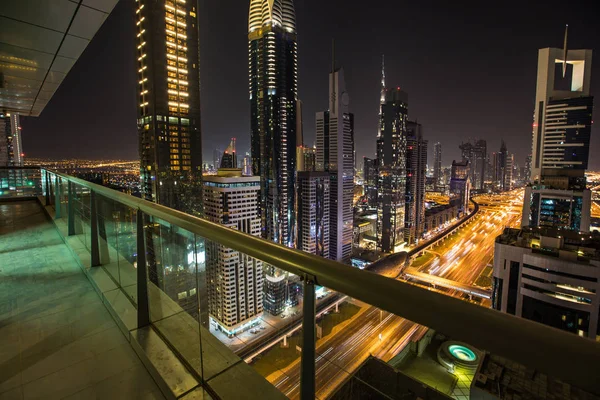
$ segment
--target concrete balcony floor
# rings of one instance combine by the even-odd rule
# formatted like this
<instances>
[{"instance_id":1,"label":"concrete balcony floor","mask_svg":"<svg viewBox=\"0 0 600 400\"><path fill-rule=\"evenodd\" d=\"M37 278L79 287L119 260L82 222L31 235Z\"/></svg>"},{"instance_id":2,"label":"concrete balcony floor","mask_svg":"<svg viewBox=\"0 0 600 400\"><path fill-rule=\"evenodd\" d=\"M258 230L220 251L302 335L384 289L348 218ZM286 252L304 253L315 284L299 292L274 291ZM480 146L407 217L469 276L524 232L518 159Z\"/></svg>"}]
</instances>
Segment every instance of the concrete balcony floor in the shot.
<instances>
[{"instance_id":1,"label":"concrete balcony floor","mask_svg":"<svg viewBox=\"0 0 600 400\"><path fill-rule=\"evenodd\" d=\"M161 392L104 305L37 201L0 202L0 399L163 399Z\"/></svg>"}]
</instances>

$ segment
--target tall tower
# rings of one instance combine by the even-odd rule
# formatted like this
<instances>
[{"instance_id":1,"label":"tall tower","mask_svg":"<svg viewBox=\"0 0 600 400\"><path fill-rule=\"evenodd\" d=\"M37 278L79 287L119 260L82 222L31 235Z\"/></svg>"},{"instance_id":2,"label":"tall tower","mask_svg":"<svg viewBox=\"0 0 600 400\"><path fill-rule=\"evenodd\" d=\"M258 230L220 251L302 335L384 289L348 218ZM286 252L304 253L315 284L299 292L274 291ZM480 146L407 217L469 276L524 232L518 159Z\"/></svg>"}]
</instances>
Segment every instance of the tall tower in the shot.
<instances>
[{"instance_id":1,"label":"tall tower","mask_svg":"<svg viewBox=\"0 0 600 400\"><path fill-rule=\"evenodd\" d=\"M136 0L137 67L138 79L138 125L141 179L144 199L199 216L202 210L201 193L202 163L198 50L199 46L196 2L192 0Z\"/></svg>"},{"instance_id":2,"label":"tall tower","mask_svg":"<svg viewBox=\"0 0 600 400\"><path fill-rule=\"evenodd\" d=\"M501 145L500 150L497 156L497 174L496 178L498 182L499 189L502 191L506 190L506 172L508 153L506 145L504 141L505 140L501 140Z\"/></svg>"},{"instance_id":3,"label":"tall tower","mask_svg":"<svg viewBox=\"0 0 600 400\"><path fill-rule=\"evenodd\" d=\"M585 172L588 166L593 106L593 97L590 93L592 50L567 50L567 33L566 29L563 49L551 48L540 49L538 53L538 67L535 110L533 128L531 174L530 179L532 184L526 187L522 218L522 225L531 227L544 226L588 232L590 228L591 192L587 187Z\"/></svg>"},{"instance_id":4,"label":"tall tower","mask_svg":"<svg viewBox=\"0 0 600 400\"><path fill-rule=\"evenodd\" d=\"M408 121L407 126L406 165L405 221L404 236L409 245L419 241L424 229L425 215L425 186L426 182L427 150L428 141L423 139L422 130L422 125L416 122Z\"/></svg>"},{"instance_id":5,"label":"tall tower","mask_svg":"<svg viewBox=\"0 0 600 400\"><path fill-rule=\"evenodd\" d=\"M206 270L208 285L209 315L221 330L230 336L250 327L263 312L263 273L261 261L211 241L206 243ZM258 213L258 205L260 182L259 177L243 176L240 169L230 168L228 169L219 169L217 175L205 176L203 192L204 196L205 218L211 221L254 236L260 236L260 219Z\"/></svg>"},{"instance_id":6,"label":"tall tower","mask_svg":"<svg viewBox=\"0 0 600 400\"><path fill-rule=\"evenodd\" d=\"M295 241L295 174L297 130L297 53L295 12L293 0L250 0L248 36L249 44L249 94L251 113L251 147L253 174L261 178L260 208L263 232L261 236L293 248Z\"/></svg>"},{"instance_id":7,"label":"tall tower","mask_svg":"<svg viewBox=\"0 0 600 400\"><path fill-rule=\"evenodd\" d=\"M22 148L20 117L18 113L4 113L0 111L0 166L24 166L24 156Z\"/></svg>"},{"instance_id":8,"label":"tall tower","mask_svg":"<svg viewBox=\"0 0 600 400\"><path fill-rule=\"evenodd\" d=\"M593 98L590 93L592 50L567 50L567 31L565 30L564 48L544 48L539 50L536 95L533 128L531 181L539 181L544 173L543 169L566 169L585 170L587 166L592 119Z\"/></svg>"},{"instance_id":9,"label":"tall tower","mask_svg":"<svg viewBox=\"0 0 600 400\"><path fill-rule=\"evenodd\" d=\"M224 152L221 161L220 168L237 168L237 156L235 143L237 139L232 138L229 145Z\"/></svg>"},{"instance_id":10,"label":"tall tower","mask_svg":"<svg viewBox=\"0 0 600 400\"><path fill-rule=\"evenodd\" d=\"M385 75L385 70L384 55L382 55L382 62L381 77L380 98L379 120L378 127L378 138L381 134L381 132L382 126L381 128L382 112L382 108L381 106L385 104L386 100L386 96Z\"/></svg>"},{"instance_id":11,"label":"tall tower","mask_svg":"<svg viewBox=\"0 0 600 400\"><path fill-rule=\"evenodd\" d=\"M442 147L440 142L436 142L434 145L434 162L433 166L434 170L433 174L434 176L434 190L439 192L442 181Z\"/></svg>"},{"instance_id":12,"label":"tall tower","mask_svg":"<svg viewBox=\"0 0 600 400\"><path fill-rule=\"evenodd\" d=\"M297 175L298 207L297 206L298 218L298 249L326 258L330 257L329 251L330 229L330 175L326 172L304 171L299 171Z\"/></svg>"},{"instance_id":13,"label":"tall tower","mask_svg":"<svg viewBox=\"0 0 600 400\"><path fill-rule=\"evenodd\" d=\"M381 133L377 140L378 180L377 189L378 193L377 210L377 245L379 250L385 253L393 251L394 247L402 243L404 238L405 202L406 178L406 143L408 104L408 95L399 88L386 91L386 101L381 107Z\"/></svg>"},{"instance_id":14,"label":"tall tower","mask_svg":"<svg viewBox=\"0 0 600 400\"><path fill-rule=\"evenodd\" d=\"M330 93L328 111L316 113L316 163L318 171L330 172L331 192L330 211L330 258L343 262L348 262L351 255L353 224L353 209L352 205L354 181L354 156L353 141L354 121L353 114L348 112L349 96L345 88L344 72L342 68L333 68L329 77Z\"/></svg>"}]
</instances>

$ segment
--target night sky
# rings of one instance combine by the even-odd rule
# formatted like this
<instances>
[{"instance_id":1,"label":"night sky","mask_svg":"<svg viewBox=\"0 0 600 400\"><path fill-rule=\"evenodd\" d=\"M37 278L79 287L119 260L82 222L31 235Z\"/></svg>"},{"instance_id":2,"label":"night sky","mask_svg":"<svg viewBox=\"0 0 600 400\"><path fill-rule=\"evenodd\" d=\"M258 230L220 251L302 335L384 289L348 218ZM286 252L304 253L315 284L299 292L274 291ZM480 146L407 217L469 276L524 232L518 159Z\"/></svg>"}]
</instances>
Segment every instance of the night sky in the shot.
<instances>
[{"instance_id":1,"label":"night sky","mask_svg":"<svg viewBox=\"0 0 600 400\"><path fill-rule=\"evenodd\" d=\"M591 1L486 2L452 2L313 0L296 0L299 56L299 96L304 104L305 144L313 145L315 125L314 113L327 108L328 78L331 62L331 40L335 38L337 66L344 66L351 110L355 115L356 157L375 155L381 55L385 53L387 86L399 86L409 94L409 118L422 123L425 137L430 143L429 160L431 164L434 141L442 142L444 165L461 156L457 144L470 138L486 138L489 152L498 151L502 137L521 167L530 151L538 48L562 46L565 24L569 23L569 49L590 48L595 50L592 74L592 94L600 94L600 37L598 5ZM58 90L40 117L23 120L24 151L28 157L106 159L113 158L136 159L138 155L136 123L136 91L133 0L121 0ZM248 0L200 0L200 61L203 142L204 160L212 163L214 148L225 149L230 137L238 138L238 155L249 150L249 120L247 34ZM590 168L599 169L600 132L596 126L592 131Z\"/></svg>"}]
</instances>

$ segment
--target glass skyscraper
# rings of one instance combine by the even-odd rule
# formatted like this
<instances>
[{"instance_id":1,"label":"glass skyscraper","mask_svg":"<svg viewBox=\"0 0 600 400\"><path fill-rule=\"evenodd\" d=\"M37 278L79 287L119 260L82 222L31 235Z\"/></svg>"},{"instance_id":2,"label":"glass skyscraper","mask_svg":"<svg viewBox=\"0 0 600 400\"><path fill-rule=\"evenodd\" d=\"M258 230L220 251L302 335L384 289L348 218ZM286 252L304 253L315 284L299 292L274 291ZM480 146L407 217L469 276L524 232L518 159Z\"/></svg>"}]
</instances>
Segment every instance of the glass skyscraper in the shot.
<instances>
[{"instance_id":1,"label":"glass skyscraper","mask_svg":"<svg viewBox=\"0 0 600 400\"><path fill-rule=\"evenodd\" d=\"M199 215L201 211L201 179L202 169L198 48L198 28L196 2L191 0L135 0L135 12L137 44L138 102L138 121L140 164L143 195L145 199L189 213Z\"/></svg>"},{"instance_id":2,"label":"glass skyscraper","mask_svg":"<svg viewBox=\"0 0 600 400\"><path fill-rule=\"evenodd\" d=\"M295 245L295 192L297 109L297 52L295 12L293 0L250 0L248 33L249 47L249 94L251 113L251 149L253 174L261 177L261 194L260 203L263 237L291 247Z\"/></svg>"},{"instance_id":3,"label":"glass skyscraper","mask_svg":"<svg viewBox=\"0 0 600 400\"><path fill-rule=\"evenodd\" d=\"M385 103L381 105L380 135L377 139L378 176L377 191L378 198L377 205L377 248L383 252L393 252L395 246L400 245L404 240L405 204L406 176L406 149L408 102L408 94L398 89L387 90Z\"/></svg>"},{"instance_id":4,"label":"glass skyscraper","mask_svg":"<svg viewBox=\"0 0 600 400\"><path fill-rule=\"evenodd\" d=\"M135 0L136 48L138 84L137 98L141 188L143 198L193 215L202 215L202 155L201 142L197 2L192 0ZM205 289L200 289L204 284L205 277L202 273L197 278L197 269L204 269L204 264L181 262L191 258L189 254L204 253L204 240L192 240L170 225L155 219L145 221L148 278L162 290L185 311L199 320L202 325L208 328L208 303Z\"/></svg>"}]
</instances>

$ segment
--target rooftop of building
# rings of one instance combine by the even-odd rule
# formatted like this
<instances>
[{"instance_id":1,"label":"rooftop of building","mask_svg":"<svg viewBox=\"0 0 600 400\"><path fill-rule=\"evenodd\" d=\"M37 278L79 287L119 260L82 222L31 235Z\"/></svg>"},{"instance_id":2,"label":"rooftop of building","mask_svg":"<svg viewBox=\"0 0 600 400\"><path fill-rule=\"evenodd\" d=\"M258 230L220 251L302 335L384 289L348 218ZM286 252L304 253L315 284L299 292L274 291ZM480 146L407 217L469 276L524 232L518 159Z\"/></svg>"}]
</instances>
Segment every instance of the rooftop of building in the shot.
<instances>
[{"instance_id":1,"label":"rooftop of building","mask_svg":"<svg viewBox=\"0 0 600 400\"><path fill-rule=\"evenodd\" d=\"M495 239L497 243L524 248L530 248L537 252L551 256L563 258L572 258L573 261L585 262L594 261L600 261L600 233L596 232L586 233L565 229L560 229L548 227L526 227L521 229L513 228L505 228L502 234Z\"/></svg>"}]
</instances>

